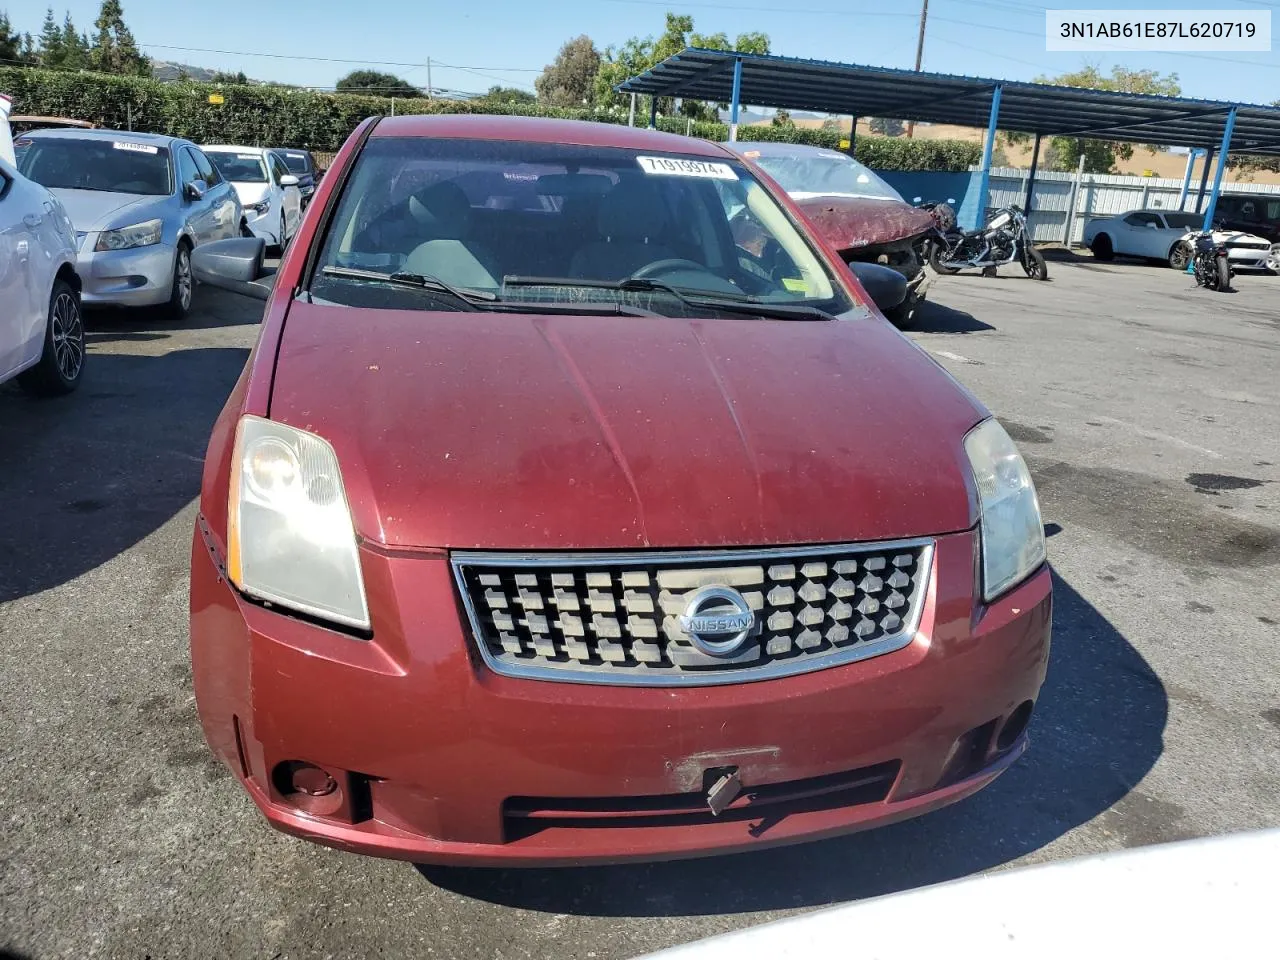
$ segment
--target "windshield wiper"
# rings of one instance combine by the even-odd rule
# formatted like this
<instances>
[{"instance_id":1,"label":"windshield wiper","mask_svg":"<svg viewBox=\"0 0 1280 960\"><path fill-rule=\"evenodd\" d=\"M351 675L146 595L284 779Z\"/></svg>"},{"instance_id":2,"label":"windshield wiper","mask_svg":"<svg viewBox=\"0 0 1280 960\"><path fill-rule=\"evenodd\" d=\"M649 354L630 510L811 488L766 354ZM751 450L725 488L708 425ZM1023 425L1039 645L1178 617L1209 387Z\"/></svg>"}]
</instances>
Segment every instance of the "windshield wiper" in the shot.
<instances>
[{"instance_id":1,"label":"windshield wiper","mask_svg":"<svg viewBox=\"0 0 1280 960\"><path fill-rule=\"evenodd\" d=\"M541 277L508 276L504 278L503 286L554 286L579 287L636 292L664 292L690 307L705 307L725 312L788 320L837 320L834 316L818 307L799 303L773 303L759 300L748 295L680 288L654 278L632 277L619 281Z\"/></svg>"},{"instance_id":2,"label":"windshield wiper","mask_svg":"<svg viewBox=\"0 0 1280 960\"><path fill-rule=\"evenodd\" d=\"M434 276L402 272L387 274L359 269L331 266L325 266L320 269L322 274L342 279L348 279L381 282L445 293L465 304L472 310L487 309L481 305L497 302L499 298L491 292L454 286Z\"/></svg>"}]
</instances>

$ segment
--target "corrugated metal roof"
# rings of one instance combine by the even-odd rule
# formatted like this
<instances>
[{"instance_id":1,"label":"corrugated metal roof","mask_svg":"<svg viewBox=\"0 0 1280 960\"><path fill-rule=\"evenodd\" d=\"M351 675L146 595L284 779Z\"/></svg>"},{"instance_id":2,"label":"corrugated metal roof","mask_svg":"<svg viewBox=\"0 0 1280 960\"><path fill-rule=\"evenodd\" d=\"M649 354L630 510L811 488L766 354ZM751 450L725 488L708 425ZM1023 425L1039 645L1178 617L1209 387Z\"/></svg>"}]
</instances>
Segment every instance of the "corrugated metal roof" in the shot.
<instances>
[{"instance_id":1,"label":"corrugated metal roof","mask_svg":"<svg viewBox=\"0 0 1280 960\"><path fill-rule=\"evenodd\" d=\"M619 91L728 103L732 94L733 60L742 58L741 104L869 117L873 116L986 128L992 91L997 84L1003 85L998 124L1001 129L1053 135L1085 136L1096 139L1190 147L1218 147L1230 108L1238 106L1232 151L1280 155L1280 107L1128 93L791 58L689 48L616 87Z\"/></svg>"}]
</instances>

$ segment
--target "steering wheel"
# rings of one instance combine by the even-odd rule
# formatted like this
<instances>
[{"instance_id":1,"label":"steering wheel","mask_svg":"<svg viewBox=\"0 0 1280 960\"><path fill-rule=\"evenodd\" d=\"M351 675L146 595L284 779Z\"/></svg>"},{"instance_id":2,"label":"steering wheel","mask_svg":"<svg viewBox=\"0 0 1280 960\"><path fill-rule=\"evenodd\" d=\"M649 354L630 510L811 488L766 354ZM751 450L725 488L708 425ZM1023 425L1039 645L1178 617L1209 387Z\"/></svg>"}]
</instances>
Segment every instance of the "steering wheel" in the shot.
<instances>
[{"instance_id":1,"label":"steering wheel","mask_svg":"<svg viewBox=\"0 0 1280 960\"><path fill-rule=\"evenodd\" d=\"M631 275L628 279L636 279L657 278L661 275L682 270L691 270L701 273L714 274L705 266L689 259L679 258L668 258L651 263L641 268Z\"/></svg>"}]
</instances>

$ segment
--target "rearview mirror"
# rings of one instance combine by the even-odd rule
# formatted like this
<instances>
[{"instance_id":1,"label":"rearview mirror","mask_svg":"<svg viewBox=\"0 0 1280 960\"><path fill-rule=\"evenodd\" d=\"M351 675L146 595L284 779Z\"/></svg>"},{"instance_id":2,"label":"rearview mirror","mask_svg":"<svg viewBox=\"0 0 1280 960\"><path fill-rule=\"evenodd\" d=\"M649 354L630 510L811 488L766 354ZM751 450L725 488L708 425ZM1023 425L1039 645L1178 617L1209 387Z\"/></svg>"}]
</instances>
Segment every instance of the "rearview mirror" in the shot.
<instances>
[{"instance_id":1,"label":"rearview mirror","mask_svg":"<svg viewBox=\"0 0 1280 960\"><path fill-rule=\"evenodd\" d=\"M282 187L298 186L300 181L299 181L298 177L290 174L291 175L285 175L280 177L279 182Z\"/></svg>"},{"instance_id":2,"label":"rearview mirror","mask_svg":"<svg viewBox=\"0 0 1280 960\"><path fill-rule=\"evenodd\" d=\"M1147 225L1148 229L1158 230L1159 226L1153 222L1148 222Z\"/></svg>"},{"instance_id":3,"label":"rearview mirror","mask_svg":"<svg viewBox=\"0 0 1280 960\"><path fill-rule=\"evenodd\" d=\"M195 201L201 200L207 191L207 183L202 179L198 179L190 182L185 186L184 191L185 195L188 200Z\"/></svg>"},{"instance_id":4,"label":"rearview mirror","mask_svg":"<svg viewBox=\"0 0 1280 960\"><path fill-rule=\"evenodd\" d=\"M918 204L922 202L922 196L915 196L912 201L913 204Z\"/></svg>"},{"instance_id":5,"label":"rearview mirror","mask_svg":"<svg viewBox=\"0 0 1280 960\"><path fill-rule=\"evenodd\" d=\"M254 237L221 240L197 246L191 254L192 275L198 281L262 301L268 299L272 291L276 273L275 268L264 268L265 239Z\"/></svg>"},{"instance_id":6,"label":"rearview mirror","mask_svg":"<svg viewBox=\"0 0 1280 960\"><path fill-rule=\"evenodd\" d=\"M899 272L889 267L873 263L855 262L848 265L863 288L879 310L884 313L898 307L906 300L908 291L906 278Z\"/></svg>"}]
</instances>

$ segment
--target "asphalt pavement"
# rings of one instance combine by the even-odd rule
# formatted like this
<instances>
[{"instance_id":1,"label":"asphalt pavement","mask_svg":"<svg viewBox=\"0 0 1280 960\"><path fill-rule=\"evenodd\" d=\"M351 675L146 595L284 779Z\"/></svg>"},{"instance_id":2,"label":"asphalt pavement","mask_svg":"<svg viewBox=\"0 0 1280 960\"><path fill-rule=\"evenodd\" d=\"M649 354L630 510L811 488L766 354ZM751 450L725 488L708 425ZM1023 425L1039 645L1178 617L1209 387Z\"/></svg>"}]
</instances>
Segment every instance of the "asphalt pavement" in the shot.
<instances>
[{"instance_id":1,"label":"asphalt pavement","mask_svg":"<svg viewBox=\"0 0 1280 960\"><path fill-rule=\"evenodd\" d=\"M760 853L672 864L564 870L505 871L422 868L335 852L274 833L205 746L195 713L187 649L187 567L205 440L256 338L260 305L202 287L195 315L176 328L127 314L92 315L88 379L73 397L39 403L9 385L0 388L0 948L28 958L352 957L623 958L803 910L1022 864L1280 824L1280 310L1280 277L1239 276L1234 294L1209 294L1166 268L1051 259L1049 283L1029 281L1019 271L940 278L913 338L985 402L1017 439L1037 478L1057 580L1054 649L1027 756L981 795L923 819L848 838Z\"/></svg>"}]
</instances>

